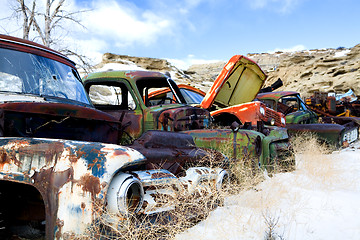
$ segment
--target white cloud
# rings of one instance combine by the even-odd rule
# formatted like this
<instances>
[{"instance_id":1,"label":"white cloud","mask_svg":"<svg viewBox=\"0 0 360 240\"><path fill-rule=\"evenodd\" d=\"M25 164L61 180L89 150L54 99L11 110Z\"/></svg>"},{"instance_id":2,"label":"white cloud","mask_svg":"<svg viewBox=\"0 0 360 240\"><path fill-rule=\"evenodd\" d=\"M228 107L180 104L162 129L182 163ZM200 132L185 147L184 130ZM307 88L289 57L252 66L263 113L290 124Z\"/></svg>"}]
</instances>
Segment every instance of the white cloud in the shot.
<instances>
[{"instance_id":1,"label":"white cloud","mask_svg":"<svg viewBox=\"0 0 360 240\"><path fill-rule=\"evenodd\" d=\"M65 48L70 48L80 54L85 55L96 60L93 62L98 63L101 59L103 53L109 51L116 51L121 52L121 49L129 47L143 46L150 47L158 42L161 37L173 37L174 43L181 40L184 27L188 30L196 31L196 26L193 22L189 20L191 15L195 8L201 7L201 4L208 4L215 0L157 0L149 1L146 9L132 1L104 0L91 0L87 2L87 6L81 5L75 0L66 0L63 9L69 12L76 12L85 8L92 10L75 16L87 29L81 28L78 24L68 21L62 23L62 29L57 29L54 33L60 40L57 45L52 46L56 49ZM177 61L182 62L181 66L188 66L197 63L204 63L206 61L190 56L185 59ZM8 15L10 9L2 4L0 11L0 18ZM17 24L13 24L13 29L18 29L15 36L22 37L21 21ZM37 7L42 9L46 0L37 0Z\"/></svg>"},{"instance_id":2,"label":"white cloud","mask_svg":"<svg viewBox=\"0 0 360 240\"><path fill-rule=\"evenodd\" d=\"M115 1L94 1L93 11L89 12L86 20L84 23L88 30L88 34L103 39L110 39L116 42L116 46L120 47L124 47L132 45L136 43L142 44L148 46L157 41L158 38L163 35L170 34L172 30L172 24L171 20L162 17L153 12L146 10L145 11L131 7L127 5L121 5Z\"/></svg>"},{"instance_id":3,"label":"white cloud","mask_svg":"<svg viewBox=\"0 0 360 240\"><path fill-rule=\"evenodd\" d=\"M292 11L302 0L248 0L248 2L253 9L257 9L268 8L274 11L282 13L288 13Z\"/></svg>"},{"instance_id":4,"label":"white cloud","mask_svg":"<svg viewBox=\"0 0 360 240\"><path fill-rule=\"evenodd\" d=\"M277 48L273 50L268 51L268 53L272 53L270 54L277 52L294 52L306 50L306 47L303 45L297 45L290 48L287 48L283 49Z\"/></svg>"}]
</instances>

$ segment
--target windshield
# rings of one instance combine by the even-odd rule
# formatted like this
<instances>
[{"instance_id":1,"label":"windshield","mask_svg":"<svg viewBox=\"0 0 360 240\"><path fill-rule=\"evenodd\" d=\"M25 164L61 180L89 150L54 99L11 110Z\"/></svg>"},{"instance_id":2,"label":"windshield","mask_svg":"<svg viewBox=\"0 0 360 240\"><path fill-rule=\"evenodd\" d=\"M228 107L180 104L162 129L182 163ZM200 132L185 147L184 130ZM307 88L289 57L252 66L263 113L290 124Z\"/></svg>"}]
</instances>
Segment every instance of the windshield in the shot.
<instances>
[{"instance_id":1,"label":"windshield","mask_svg":"<svg viewBox=\"0 0 360 240\"><path fill-rule=\"evenodd\" d=\"M204 97L200 94L187 89L181 88L180 89L180 90L185 99L188 104L200 104Z\"/></svg>"},{"instance_id":2,"label":"windshield","mask_svg":"<svg viewBox=\"0 0 360 240\"><path fill-rule=\"evenodd\" d=\"M53 97L71 100L91 105L85 91L75 70L69 66L51 59L29 53L5 49L0 49L0 91L10 92L24 94L30 94L45 97Z\"/></svg>"}]
</instances>

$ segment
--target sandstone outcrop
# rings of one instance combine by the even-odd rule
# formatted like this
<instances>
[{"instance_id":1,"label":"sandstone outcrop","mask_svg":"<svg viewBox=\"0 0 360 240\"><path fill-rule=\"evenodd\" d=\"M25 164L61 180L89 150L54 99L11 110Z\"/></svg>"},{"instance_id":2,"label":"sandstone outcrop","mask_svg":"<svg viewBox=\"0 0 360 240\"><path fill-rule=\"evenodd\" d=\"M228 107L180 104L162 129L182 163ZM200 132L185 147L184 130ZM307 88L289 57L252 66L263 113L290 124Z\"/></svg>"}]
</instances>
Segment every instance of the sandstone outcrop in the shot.
<instances>
[{"instance_id":1,"label":"sandstone outcrop","mask_svg":"<svg viewBox=\"0 0 360 240\"><path fill-rule=\"evenodd\" d=\"M261 68L267 72L268 78L265 85L270 85L280 77L283 81L285 85L278 90L288 90L300 92L302 96L306 97L311 95L315 91L333 92L333 91L341 93L353 89L356 94L360 96L360 44L350 49L346 49L342 48L338 49L315 50L290 53L260 54L249 54L249 57L256 61L261 67Z\"/></svg>"},{"instance_id":2,"label":"sandstone outcrop","mask_svg":"<svg viewBox=\"0 0 360 240\"><path fill-rule=\"evenodd\" d=\"M300 92L302 96L306 97L311 95L315 91L321 91L330 92L335 91L339 93L345 92L352 88L356 95L360 95L360 43L352 48L325 49L296 52L280 52L272 53L248 54L247 56L257 62L263 70L267 73L268 78L264 86L269 86L279 78L283 79L284 85L278 90L287 90ZM192 85L201 89L207 91L214 81L226 62L220 62L208 64L199 64L190 66L187 70L183 71L177 68L164 59L137 57L107 53L103 55L103 61L96 67L99 68L108 63L130 64L134 64L144 69L163 72L170 72L172 78L179 83L183 83Z\"/></svg>"}]
</instances>

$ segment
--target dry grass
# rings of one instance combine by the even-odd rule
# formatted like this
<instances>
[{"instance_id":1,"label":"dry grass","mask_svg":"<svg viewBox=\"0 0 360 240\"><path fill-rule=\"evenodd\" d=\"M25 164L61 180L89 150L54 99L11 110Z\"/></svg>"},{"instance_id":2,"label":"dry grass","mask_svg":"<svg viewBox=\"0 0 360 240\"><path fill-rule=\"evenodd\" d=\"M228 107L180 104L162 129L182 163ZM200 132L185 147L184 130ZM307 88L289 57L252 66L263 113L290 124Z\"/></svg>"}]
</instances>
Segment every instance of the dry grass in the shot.
<instances>
[{"instance_id":1,"label":"dry grass","mask_svg":"<svg viewBox=\"0 0 360 240\"><path fill-rule=\"evenodd\" d=\"M254 178L251 173L251 168L246 161L241 164L237 164L233 166L234 172L238 180L236 187L239 194L227 198L226 204L227 208L222 211L215 212L207 221L191 230L190 233L184 233L179 235L178 239L207 239L204 235L219 239L237 236L242 239L284 239L297 231L297 225L301 228L305 225L307 220L305 216L310 210L308 205L317 204L317 199L323 194L315 195L313 200L311 195L304 194L304 191L312 193L313 189L327 190L322 188L328 186L334 186L340 181L345 181L340 179L341 174L336 169L337 163L333 160L335 154L329 155L330 151L326 146L322 144L312 135L302 135L292 139L293 150L296 155L296 171L276 174L271 179L262 172L256 173ZM276 171L282 171L281 166L275 166ZM266 182L262 183L260 182L266 177Z\"/></svg>"},{"instance_id":2,"label":"dry grass","mask_svg":"<svg viewBox=\"0 0 360 240\"><path fill-rule=\"evenodd\" d=\"M231 176L230 183L221 191L214 192L211 194L204 194L200 191L190 196L183 195L182 192L177 193L177 196L171 199L174 210L164 213L146 216L143 214L137 214L124 218L117 216L110 216L105 212L99 214L97 222L88 232L87 237L91 239L125 239L129 240L138 239L144 239L148 240L157 239L172 239L178 234L193 226L200 221L204 219L217 207L223 205L223 199L231 195L237 194L245 190L253 188L268 176L257 165L257 159L250 159L245 157L242 159L229 159L226 164L222 163L223 159L217 154L210 154L210 156L196 163L197 166L220 167L226 167ZM225 149L230 146L224 146L222 153L231 152L231 149ZM109 224L108 218L116 219L117 223ZM282 166L276 166L274 171L279 171L283 170ZM273 224L270 216L268 224ZM169 201L169 198L164 197L163 201Z\"/></svg>"},{"instance_id":3,"label":"dry grass","mask_svg":"<svg viewBox=\"0 0 360 240\"><path fill-rule=\"evenodd\" d=\"M88 232L85 237L88 239L115 239L138 240L172 239L177 234L191 227L208 216L211 211L223 203L222 199L224 198L223 192L218 192L217 194L207 195L196 194L196 196L190 196L178 195L177 198L172 199L172 203L175 207L175 209L167 212L148 215L140 214L133 214L126 217L116 216L111 216L105 211L98 215L96 223ZM165 196L164 201L168 200Z\"/></svg>"},{"instance_id":4,"label":"dry grass","mask_svg":"<svg viewBox=\"0 0 360 240\"><path fill-rule=\"evenodd\" d=\"M296 167L299 171L303 171L311 180L324 185L324 186L328 186L339 181L339 171L334 163L334 156L330 154L332 150L328 145L320 143L317 138L310 134L298 136L292 140L294 151L297 157L296 160Z\"/></svg>"}]
</instances>

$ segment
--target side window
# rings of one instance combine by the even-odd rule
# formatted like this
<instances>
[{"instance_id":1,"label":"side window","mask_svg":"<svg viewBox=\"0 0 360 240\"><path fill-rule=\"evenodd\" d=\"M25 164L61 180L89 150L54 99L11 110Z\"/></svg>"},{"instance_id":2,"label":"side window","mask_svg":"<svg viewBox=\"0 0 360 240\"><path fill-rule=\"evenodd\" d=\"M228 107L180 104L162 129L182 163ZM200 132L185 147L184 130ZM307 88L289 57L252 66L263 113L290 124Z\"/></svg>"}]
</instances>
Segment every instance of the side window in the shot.
<instances>
[{"instance_id":1,"label":"side window","mask_svg":"<svg viewBox=\"0 0 360 240\"><path fill-rule=\"evenodd\" d=\"M290 96L288 97L284 97L279 100L278 105L278 110L286 115L288 114L299 110L299 104L298 99L294 96Z\"/></svg>"},{"instance_id":2,"label":"side window","mask_svg":"<svg viewBox=\"0 0 360 240\"><path fill-rule=\"evenodd\" d=\"M265 103L266 106L274 110L276 110L276 105L274 100L266 99L261 99L263 100L259 100L264 103Z\"/></svg>"},{"instance_id":3,"label":"side window","mask_svg":"<svg viewBox=\"0 0 360 240\"><path fill-rule=\"evenodd\" d=\"M164 104L169 104L176 103L176 101L174 97L172 92L171 92L170 88L156 88L152 87L150 88L146 88L144 89L145 93L145 101L144 101L147 106L152 106ZM146 96L152 96L150 97L149 97L147 103L146 100Z\"/></svg>"},{"instance_id":4,"label":"side window","mask_svg":"<svg viewBox=\"0 0 360 240\"><path fill-rule=\"evenodd\" d=\"M293 107L295 111L299 109L299 105L298 100L296 97L284 97L280 99L280 102L289 107Z\"/></svg>"},{"instance_id":5,"label":"side window","mask_svg":"<svg viewBox=\"0 0 360 240\"><path fill-rule=\"evenodd\" d=\"M91 85L89 89L89 95L91 100L95 107L104 109L109 108L123 109L130 110L135 110L136 106L135 102L132 96L129 92L125 84L121 84L116 86L110 85Z\"/></svg>"}]
</instances>

